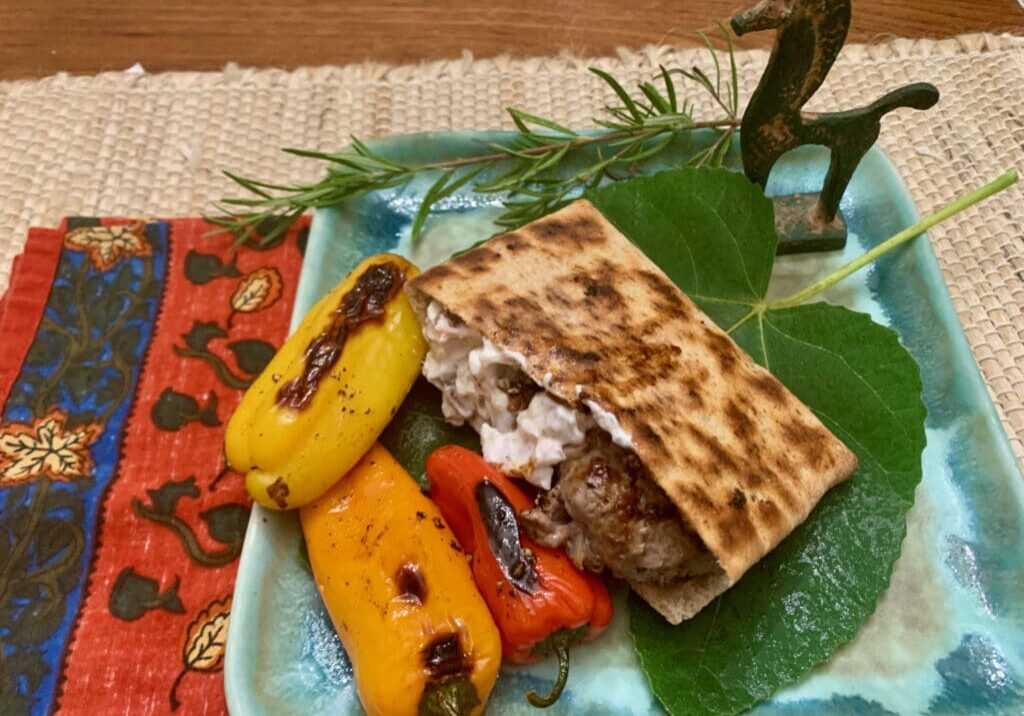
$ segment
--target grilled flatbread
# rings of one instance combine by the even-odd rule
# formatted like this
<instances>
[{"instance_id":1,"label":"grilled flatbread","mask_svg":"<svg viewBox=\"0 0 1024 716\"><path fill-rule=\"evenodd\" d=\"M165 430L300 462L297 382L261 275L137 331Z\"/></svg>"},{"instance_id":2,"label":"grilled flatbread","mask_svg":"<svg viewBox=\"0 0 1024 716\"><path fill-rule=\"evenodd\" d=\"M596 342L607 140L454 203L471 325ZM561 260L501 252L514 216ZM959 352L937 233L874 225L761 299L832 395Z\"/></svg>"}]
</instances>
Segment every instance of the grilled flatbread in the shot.
<instances>
[{"instance_id":1,"label":"grilled flatbread","mask_svg":"<svg viewBox=\"0 0 1024 716\"><path fill-rule=\"evenodd\" d=\"M689 617L730 586L802 522L828 489L851 474L858 463L854 454L772 375L757 364L591 204L582 199L553 214L499 237L417 276L406 288L421 317L433 301L499 347L524 355L526 375L566 404L587 412L586 400L612 414L632 439L633 451L716 560L721 571L668 583L634 581L633 588L674 624Z\"/></svg>"}]
</instances>

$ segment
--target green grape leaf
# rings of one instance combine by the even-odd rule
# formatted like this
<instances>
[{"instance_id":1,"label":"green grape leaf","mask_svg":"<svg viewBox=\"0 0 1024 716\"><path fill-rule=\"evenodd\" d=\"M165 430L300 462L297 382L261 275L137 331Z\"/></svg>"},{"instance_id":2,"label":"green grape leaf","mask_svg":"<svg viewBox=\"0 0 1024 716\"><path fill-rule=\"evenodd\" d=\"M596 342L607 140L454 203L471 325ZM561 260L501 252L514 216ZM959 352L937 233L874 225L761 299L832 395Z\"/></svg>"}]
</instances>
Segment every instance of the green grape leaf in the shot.
<instances>
[{"instance_id":1,"label":"green grape leaf","mask_svg":"<svg viewBox=\"0 0 1024 716\"><path fill-rule=\"evenodd\" d=\"M729 327L764 297L772 271L777 243L772 202L741 174L723 169L682 169L611 184L587 195L594 204L720 326Z\"/></svg>"},{"instance_id":2,"label":"green grape leaf","mask_svg":"<svg viewBox=\"0 0 1024 716\"><path fill-rule=\"evenodd\" d=\"M735 714L747 709L827 660L839 646L851 640L872 612L887 587L906 532L906 516L921 478L925 412L919 367L892 330L872 322L868 316L841 307L818 303L778 309L764 302L777 242L770 200L740 174L723 170L683 169L610 185L590 192L589 199L752 356L774 374L859 456L860 466L852 477L826 494L807 520L728 591L690 620L674 628L634 595L630 600L631 628L639 659L657 697L672 714Z\"/></svg>"}]
</instances>

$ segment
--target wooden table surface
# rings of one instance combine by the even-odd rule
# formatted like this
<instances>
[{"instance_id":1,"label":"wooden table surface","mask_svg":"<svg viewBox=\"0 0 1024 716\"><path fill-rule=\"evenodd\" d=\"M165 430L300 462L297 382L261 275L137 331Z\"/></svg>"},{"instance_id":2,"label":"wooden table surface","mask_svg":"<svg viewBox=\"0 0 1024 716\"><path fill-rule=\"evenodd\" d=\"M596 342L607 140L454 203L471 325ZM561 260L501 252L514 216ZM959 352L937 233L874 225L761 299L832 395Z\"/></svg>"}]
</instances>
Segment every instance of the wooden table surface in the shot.
<instances>
[{"instance_id":1,"label":"wooden table surface","mask_svg":"<svg viewBox=\"0 0 1024 716\"><path fill-rule=\"evenodd\" d=\"M466 48L479 58L498 54L545 55L565 49L584 55L606 54L621 46L635 48L650 43L694 44L697 29L707 29L752 4L754 0L508 0L386 0L382 2L238 0L187 2L172 0L0 0L0 79L41 77L61 71L84 73L123 69L140 61L148 71L179 70L215 70L232 61L245 66L295 66L350 63L370 59L391 64L456 57ZM1024 33L1024 12L1017 0L854 0L854 19L850 41L867 41L894 36L941 37L980 31ZM764 33L741 40L740 47L764 45L772 36Z\"/></svg>"}]
</instances>

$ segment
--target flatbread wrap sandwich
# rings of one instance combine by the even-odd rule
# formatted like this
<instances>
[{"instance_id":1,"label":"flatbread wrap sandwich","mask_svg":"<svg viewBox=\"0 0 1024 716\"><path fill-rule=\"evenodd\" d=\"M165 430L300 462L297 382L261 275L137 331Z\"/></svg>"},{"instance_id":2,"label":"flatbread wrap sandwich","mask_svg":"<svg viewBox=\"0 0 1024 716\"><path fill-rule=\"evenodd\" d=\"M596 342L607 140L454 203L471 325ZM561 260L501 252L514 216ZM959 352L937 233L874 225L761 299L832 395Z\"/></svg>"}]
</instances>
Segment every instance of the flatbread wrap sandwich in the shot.
<instances>
[{"instance_id":1,"label":"flatbread wrap sandwich","mask_svg":"<svg viewBox=\"0 0 1024 716\"><path fill-rule=\"evenodd\" d=\"M577 564L622 578L672 624L688 618L729 587L801 523L828 490L855 470L857 458L803 403L741 349L590 203L581 199L555 213L489 241L417 276L406 286L430 347L423 369L425 377L442 391L445 418L457 424L468 423L479 432L485 459L508 474L528 480L541 489L535 507L519 515L525 530L542 544L561 546Z\"/></svg>"}]
</instances>

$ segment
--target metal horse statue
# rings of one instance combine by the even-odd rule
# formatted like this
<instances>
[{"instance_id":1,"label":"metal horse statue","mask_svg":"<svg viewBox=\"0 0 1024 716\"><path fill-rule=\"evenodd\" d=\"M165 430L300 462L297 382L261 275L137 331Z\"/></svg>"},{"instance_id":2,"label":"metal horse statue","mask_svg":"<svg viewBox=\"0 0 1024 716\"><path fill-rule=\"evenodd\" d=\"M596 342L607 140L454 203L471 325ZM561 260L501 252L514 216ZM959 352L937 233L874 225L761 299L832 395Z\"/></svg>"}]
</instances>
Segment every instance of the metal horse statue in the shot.
<instances>
[{"instance_id":1,"label":"metal horse statue","mask_svg":"<svg viewBox=\"0 0 1024 716\"><path fill-rule=\"evenodd\" d=\"M774 46L766 69L749 103L742 120L742 155L745 172L750 179L764 187L773 164L788 150L806 144L824 145L831 150L830 166L819 198L803 210L802 228L812 234L824 232L836 217L840 200L858 164L879 135L881 117L898 107L928 109L938 101L939 91L929 83L915 83L890 92L866 107L836 113L810 113L801 111L823 82L845 41L851 18L851 0L763 0L754 7L732 19L732 26L737 35L769 29L777 29Z\"/></svg>"}]
</instances>

